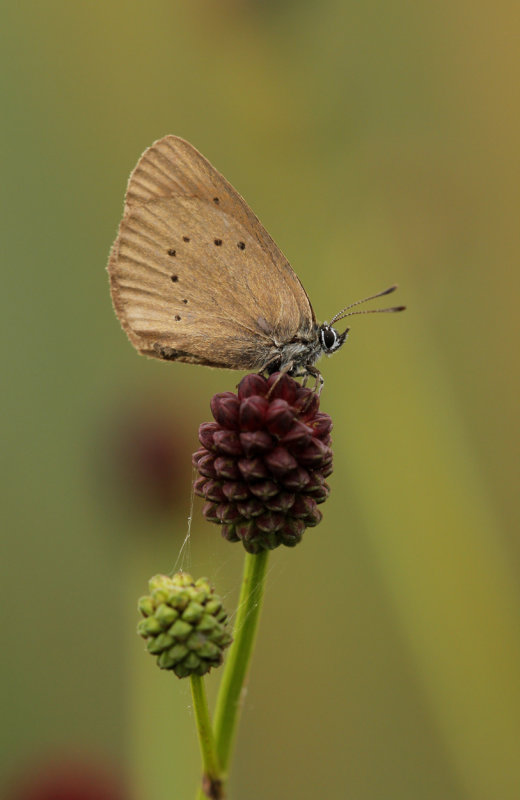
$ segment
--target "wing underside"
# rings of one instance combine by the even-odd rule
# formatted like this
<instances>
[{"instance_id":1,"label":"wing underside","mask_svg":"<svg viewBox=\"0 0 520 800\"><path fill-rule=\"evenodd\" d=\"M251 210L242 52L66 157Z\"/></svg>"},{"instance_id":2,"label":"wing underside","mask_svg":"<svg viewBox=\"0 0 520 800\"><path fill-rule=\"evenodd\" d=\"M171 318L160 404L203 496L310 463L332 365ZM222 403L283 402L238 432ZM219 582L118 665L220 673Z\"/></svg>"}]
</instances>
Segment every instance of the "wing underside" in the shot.
<instances>
[{"instance_id":1,"label":"wing underside","mask_svg":"<svg viewBox=\"0 0 520 800\"><path fill-rule=\"evenodd\" d=\"M286 259L241 197L196 149L177 137L168 136L156 143L144 153L129 180L124 215L108 266L115 310L132 343L141 353L154 357L239 368L260 368L271 346L289 341L295 336L311 336L316 320L304 289Z\"/></svg>"}]
</instances>

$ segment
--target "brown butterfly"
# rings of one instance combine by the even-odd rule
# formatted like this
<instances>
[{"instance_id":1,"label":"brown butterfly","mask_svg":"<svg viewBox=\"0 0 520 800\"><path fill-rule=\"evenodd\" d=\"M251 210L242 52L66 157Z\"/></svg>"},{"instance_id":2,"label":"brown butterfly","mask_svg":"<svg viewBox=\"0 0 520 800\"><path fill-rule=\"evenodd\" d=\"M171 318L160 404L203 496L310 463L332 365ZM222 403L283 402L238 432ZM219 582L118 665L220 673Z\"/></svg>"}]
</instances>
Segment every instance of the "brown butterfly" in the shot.
<instances>
[{"instance_id":1,"label":"brown butterfly","mask_svg":"<svg viewBox=\"0 0 520 800\"><path fill-rule=\"evenodd\" d=\"M396 286L346 307L328 323L318 323L306 292L287 260L241 196L191 144L180 138L170 135L160 139L144 152L128 181L123 218L108 263L112 299L117 316L133 345L140 353L156 358L226 368L268 372L283 371L295 376L321 376L314 364L324 354L330 355L344 345L349 329L339 333L332 324L348 316L369 311L349 311L358 304L395 291ZM402 306L378 310L392 312L404 310Z\"/></svg>"}]
</instances>

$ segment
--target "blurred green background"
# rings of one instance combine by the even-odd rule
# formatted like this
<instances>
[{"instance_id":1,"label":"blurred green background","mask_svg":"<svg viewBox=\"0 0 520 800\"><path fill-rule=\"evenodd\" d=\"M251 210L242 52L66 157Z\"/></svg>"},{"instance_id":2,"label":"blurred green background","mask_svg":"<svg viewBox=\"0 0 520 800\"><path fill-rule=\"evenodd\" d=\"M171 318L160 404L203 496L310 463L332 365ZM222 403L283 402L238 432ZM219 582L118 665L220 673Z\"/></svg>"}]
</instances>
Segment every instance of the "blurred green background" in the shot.
<instances>
[{"instance_id":1,"label":"blurred green background","mask_svg":"<svg viewBox=\"0 0 520 800\"><path fill-rule=\"evenodd\" d=\"M156 669L135 633L136 601L151 574L178 566L211 578L232 609L236 603L243 554L203 520L196 500L190 541L179 556L190 511L191 454L214 392L234 389L240 374L140 359L129 344L112 312L105 264L120 218L127 177L144 148L166 133L181 135L200 149L246 198L300 275L320 320L330 318L341 306L398 281L405 315L356 318L347 347L322 366L326 381L321 407L334 417L335 470L323 521L295 551L278 549L271 557L265 606L237 747L230 797L242 799L344 797L354 800L507 800L520 797L520 555L517 500L520 156L518 4L509 2L386 2L222 0L211 2L50 2L5 3L1 28L3 323L3 539L4 641L0 671L3 700L1 748L2 787L68 759L121 777L131 800L165 800L194 797L199 768L189 686ZM209 680L211 698L218 684L218 671Z\"/></svg>"}]
</instances>

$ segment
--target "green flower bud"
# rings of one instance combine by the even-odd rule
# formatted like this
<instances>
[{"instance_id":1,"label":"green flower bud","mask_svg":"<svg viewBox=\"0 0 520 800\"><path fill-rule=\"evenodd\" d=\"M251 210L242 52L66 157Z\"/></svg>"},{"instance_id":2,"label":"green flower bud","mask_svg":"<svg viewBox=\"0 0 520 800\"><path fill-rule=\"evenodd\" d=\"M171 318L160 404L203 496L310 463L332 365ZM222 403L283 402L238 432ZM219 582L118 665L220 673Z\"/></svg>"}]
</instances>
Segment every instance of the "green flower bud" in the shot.
<instances>
[{"instance_id":1,"label":"green flower bud","mask_svg":"<svg viewBox=\"0 0 520 800\"><path fill-rule=\"evenodd\" d=\"M190 624L198 622L202 617L204 613L204 606L197 602L193 601L188 606L182 615L182 619Z\"/></svg>"},{"instance_id":2,"label":"green flower bud","mask_svg":"<svg viewBox=\"0 0 520 800\"><path fill-rule=\"evenodd\" d=\"M154 610L154 604L152 600L149 596L144 596L139 599L138 604L138 609L143 616L147 617L153 614Z\"/></svg>"},{"instance_id":3,"label":"green flower bud","mask_svg":"<svg viewBox=\"0 0 520 800\"><path fill-rule=\"evenodd\" d=\"M161 624L163 628L167 628L171 626L176 620L178 618L179 612L175 609L163 603L157 609L154 616L157 621Z\"/></svg>"},{"instance_id":4,"label":"green flower bud","mask_svg":"<svg viewBox=\"0 0 520 800\"><path fill-rule=\"evenodd\" d=\"M138 609L144 618L138 623L138 633L145 639L148 652L157 657L157 664L162 669L172 670L178 677L186 677L192 674L201 676L222 662L224 649L231 643L232 638L226 628L227 613L222 607L222 602L212 589L207 579L201 578L194 582L191 576L185 573L178 573L172 577L161 575L154 576L149 582L149 595L139 598Z\"/></svg>"}]
</instances>

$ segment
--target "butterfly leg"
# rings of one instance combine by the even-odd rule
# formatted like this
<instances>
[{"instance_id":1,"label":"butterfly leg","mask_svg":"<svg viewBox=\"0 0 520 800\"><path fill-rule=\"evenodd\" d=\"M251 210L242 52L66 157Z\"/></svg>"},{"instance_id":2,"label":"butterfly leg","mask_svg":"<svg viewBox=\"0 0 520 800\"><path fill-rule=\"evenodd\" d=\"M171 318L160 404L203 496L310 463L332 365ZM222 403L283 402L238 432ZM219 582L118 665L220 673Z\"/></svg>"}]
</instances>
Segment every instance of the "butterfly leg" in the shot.
<instances>
[{"instance_id":1,"label":"butterfly leg","mask_svg":"<svg viewBox=\"0 0 520 800\"><path fill-rule=\"evenodd\" d=\"M303 385L305 385L308 377L312 375L315 379L315 383L314 390L320 397L324 384L324 380L319 370L315 367L311 365L306 365L306 371Z\"/></svg>"}]
</instances>

